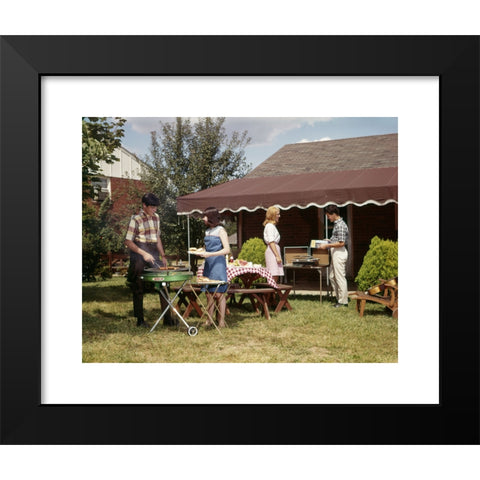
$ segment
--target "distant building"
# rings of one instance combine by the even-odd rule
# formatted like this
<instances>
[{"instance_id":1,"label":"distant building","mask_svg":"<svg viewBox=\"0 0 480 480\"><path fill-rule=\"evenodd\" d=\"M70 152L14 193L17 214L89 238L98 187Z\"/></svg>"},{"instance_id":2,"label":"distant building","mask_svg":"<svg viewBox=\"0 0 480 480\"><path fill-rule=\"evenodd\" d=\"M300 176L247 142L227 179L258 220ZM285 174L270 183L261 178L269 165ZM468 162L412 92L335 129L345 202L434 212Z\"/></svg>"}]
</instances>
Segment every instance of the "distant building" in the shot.
<instances>
[{"instance_id":1,"label":"distant building","mask_svg":"<svg viewBox=\"0 0 480 480\"><path fill-rule=\"evenodd\" d=\"M132 209L138 210L140 203L137 191L145 194L145 186L141 179L141 174L144 163L133 154L123 147L119 147L112 153L120 160L110 164L103 162L100 163L101 169L98 183L96 182L99 187L99 191L95 200L100 204L108 195L112 199L113 205L113 211L120 214L124 213L128 215L132 213Z\"/></svg>"},{"instance_id":2,"label":"distant building","mask_svg":"<svg viewBox=\"0 0 480 480\"><path fill-rule=\"evenodd\" d=\"M133 154L123 147L119 147L112 152L119 160L111 164L104 162L100 162L100 171L97 182L95 182L99 189L93 203L98 207L108 196L112 201L112 208L111 213L115 220L117 233L121 236L125 234L129 218L134 213L138 212L141 206L141 197L145 192L145 186L141 179L141 172L144 164ZM128 262L128 255L126 251L122 250L118 252L109 252L104 256L104 260L108 265L112 272L125 274Z\"/></svg>"}]
</instances>

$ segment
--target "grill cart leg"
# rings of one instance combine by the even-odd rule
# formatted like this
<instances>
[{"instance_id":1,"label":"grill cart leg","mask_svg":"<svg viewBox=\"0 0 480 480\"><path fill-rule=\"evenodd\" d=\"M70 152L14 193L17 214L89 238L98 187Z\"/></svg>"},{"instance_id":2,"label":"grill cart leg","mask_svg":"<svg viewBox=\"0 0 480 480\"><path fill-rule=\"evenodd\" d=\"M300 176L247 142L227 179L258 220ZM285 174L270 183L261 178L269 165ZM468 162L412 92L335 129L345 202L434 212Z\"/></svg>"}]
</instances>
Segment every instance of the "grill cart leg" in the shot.
<instances>
[{"instance_id":1,"label":"grill cart leg","mask_svg":"<svg viewBox=\"0 0 480 480\"><path fill-rule=\"evenodd\" d=\"M169 309L170 307L186 326L190 330L191 328L182 316L174 305L175 301L182 290L186 283L186 279L173 298L174 299L170 299L167 288L167 283L163 281L162 285L165 289L159 288L159 292L163 297L167 301L168 305L162 313L150 331L150 333L153 331ZM190 336L194 336L192 330L192 333L188 332ZM166 292L165 294L164 289Z\"/></svg>"},{"instance_id":2,"label":"grill cart leg","mask_svg":"<svg viewBox=\"0 0 480 480\"><path fill-rule=\"evenodd\" d=\"M188 328L188 335L191 336L196 336L198 332L198 329L194 326L192 326Z\"/></svg>"}]
</instances>

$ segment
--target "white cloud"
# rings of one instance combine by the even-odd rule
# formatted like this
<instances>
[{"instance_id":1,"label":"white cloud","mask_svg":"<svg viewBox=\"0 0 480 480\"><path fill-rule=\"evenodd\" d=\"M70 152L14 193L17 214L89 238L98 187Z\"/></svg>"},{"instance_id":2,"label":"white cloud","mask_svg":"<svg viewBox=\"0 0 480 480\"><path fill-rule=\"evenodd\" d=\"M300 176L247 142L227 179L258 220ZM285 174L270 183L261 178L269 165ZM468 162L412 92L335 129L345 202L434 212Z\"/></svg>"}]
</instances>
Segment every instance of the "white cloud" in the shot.
<instances>
[{"instance_id":1,"label":"white cloud","mask_svg":"<svg viewBox=\"0 0 480 480\"><path fill-rule=\"evenodd\" d=\"M228 134L234 131L241 132L247 130L249 136L253 139L249 146L264 146L271 145L276 137L289 131L298 129L306 125L313 126L318 123L330 122L331 117L226 117L225 127ZM149 135L151 131L158 131L160 126L160 122L171 122L176 119L173 117L126 117L127 123L132 131L141 134ZM193 124L197 121L199 117L189 117ZM317 141L304 139L302 142ZM326 140L327 138L319 140Z\"/></svg>"},{"instance_id":2,"label":"white cloud","mask_svg":"<svg viewBox=\"0 0 480 480\"><path fill-rule=\"evenodd\" d=\"M319 139L309 140L311 139L305 139L305 138L295 143L306 143L317 142L328 141L332 139L329 137L323 137Z\"/></svg>"},{"instance_id":3,"label":"white cloud","mask_svg":"<svg viewBox=\"0 0 480 480\"><path fill-rule=\"evenodd\" d=\"M251 146L261 146L270 145L276 137L288 131L298 129L306 125L312 126L320 122L327 122L332 119L329 117L276 117L233 117L227 119L226 125L228 130L242 131L247 130L249 135L252 139Z\"/></svg>"},{"instance_id":4,"label":"white cloud","mask_svg":"<svg viewBox=\"0 0 480 480\"><path fill-rule=\"evenodd\" d=\"M173 118L147 117L126 117L127 123L133 131L140 134L144 134L149 135L151 131L159 130L159 121L170 121L174 120Z\"/></svg>"}]
</instances>

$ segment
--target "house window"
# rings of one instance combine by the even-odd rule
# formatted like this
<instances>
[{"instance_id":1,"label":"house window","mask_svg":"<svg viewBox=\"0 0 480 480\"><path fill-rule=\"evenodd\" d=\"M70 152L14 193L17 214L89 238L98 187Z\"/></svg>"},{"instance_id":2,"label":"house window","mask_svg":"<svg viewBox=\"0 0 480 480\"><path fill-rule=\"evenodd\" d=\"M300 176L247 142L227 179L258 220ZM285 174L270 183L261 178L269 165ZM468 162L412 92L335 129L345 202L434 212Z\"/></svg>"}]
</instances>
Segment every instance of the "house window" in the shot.
<instances>
[{"instance_id":1,"label":"house window","mask_svg":"<svg viewBox=\"0 0 480 480\"><path fill-rule=\"evenodd\" d=\"M104 201L109 195L110 197L110 179L105 177L101 177L98 181L94 181L93 183L95 190L95 200L100 203Z\"/></svg>"}]
</instances>

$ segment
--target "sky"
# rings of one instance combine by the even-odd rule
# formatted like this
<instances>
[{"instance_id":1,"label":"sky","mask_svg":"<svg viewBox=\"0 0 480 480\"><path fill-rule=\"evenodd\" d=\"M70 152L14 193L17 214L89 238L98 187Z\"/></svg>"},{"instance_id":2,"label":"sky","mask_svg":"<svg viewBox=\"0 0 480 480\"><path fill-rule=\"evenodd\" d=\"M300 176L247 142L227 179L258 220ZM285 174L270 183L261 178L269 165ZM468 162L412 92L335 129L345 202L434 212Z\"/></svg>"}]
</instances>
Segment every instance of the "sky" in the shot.
<instances>
[{"instance_id":1,"label":"sky","mask_svg":"<svg viewBox=\"0 0 480 480\"><path fill-rule=\"evenodd\" d=\"M398 133L398 117L309 117L305 118L297 117L227 117L224 124L227 134L234 131L242 132L246 130L251 138L251 142L245 150L247 162L253 169L285 145L302 142L324 141L381 134ZM174 122L174 117L126 117L125 132L122 144L125 148L143 160L149 151L151 131L159 131L160 122ZM192 123L197 119L191 118Z\"/></svg>"}]
</instances>

